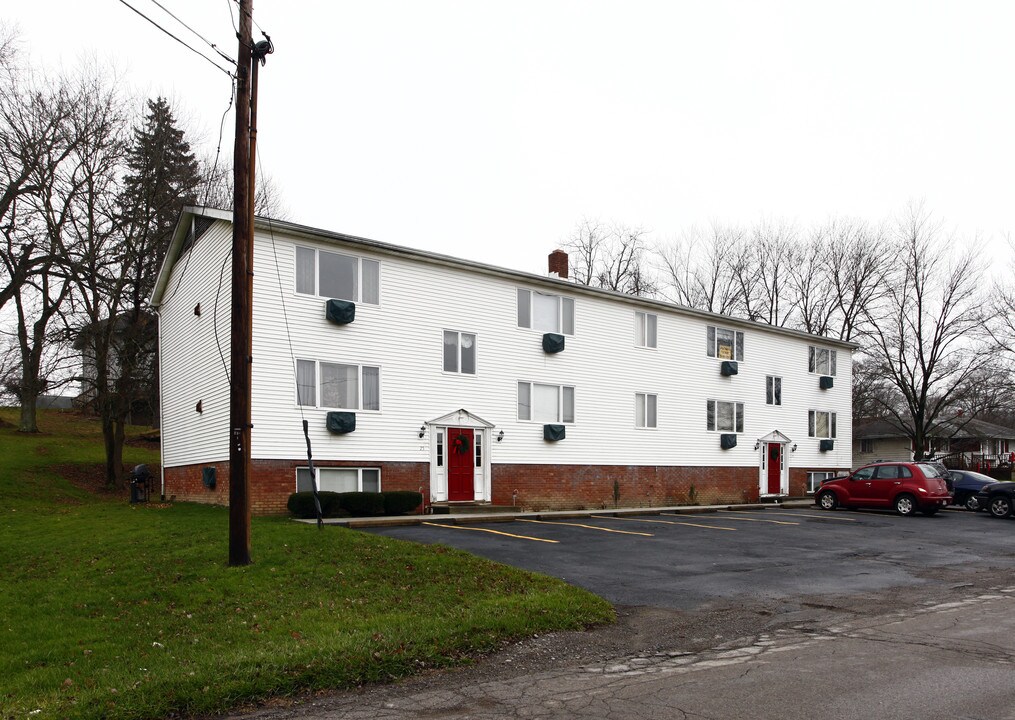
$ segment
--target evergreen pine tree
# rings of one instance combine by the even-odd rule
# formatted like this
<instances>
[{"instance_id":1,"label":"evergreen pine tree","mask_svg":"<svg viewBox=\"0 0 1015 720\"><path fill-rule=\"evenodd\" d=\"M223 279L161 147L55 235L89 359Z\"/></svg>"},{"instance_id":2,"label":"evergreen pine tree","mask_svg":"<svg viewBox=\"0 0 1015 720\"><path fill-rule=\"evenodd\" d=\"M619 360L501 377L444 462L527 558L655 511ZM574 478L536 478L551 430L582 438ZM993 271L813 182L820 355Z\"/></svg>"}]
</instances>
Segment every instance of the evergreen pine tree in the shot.
<instances>
[{"instance_id":1,"label":"evergreen pine tree","mask_svg":"<svg viewBox=\"0 0 1015 720\"><path fill-rule=\"evenodd\" d=\"M201 182L198 164L184 136L184 131L178 128L170 106L165 97L147 101L147 112L139 126L134 128L132 142L127 152L127 166L120 203L124 239L125 263L136 286L131 289L135 297L128 303L137 308L150 295L166 252L181 209L196 202L197 190Z\"/></svg>"}]
</instances>

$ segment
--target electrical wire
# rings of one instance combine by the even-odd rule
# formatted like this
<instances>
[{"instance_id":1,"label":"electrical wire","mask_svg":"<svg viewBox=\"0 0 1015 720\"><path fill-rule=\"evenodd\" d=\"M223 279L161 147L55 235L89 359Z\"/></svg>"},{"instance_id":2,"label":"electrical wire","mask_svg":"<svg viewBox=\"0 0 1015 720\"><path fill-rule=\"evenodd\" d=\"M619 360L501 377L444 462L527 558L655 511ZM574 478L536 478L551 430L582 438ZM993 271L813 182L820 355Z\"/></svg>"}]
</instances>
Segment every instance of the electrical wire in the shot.
<instances>
[{"instance_id":1,"label":"electrical wire","mask_svg":"<svg viewBox=\"0 0 1015 720\"><path fill-rule=\"evenodd\" d=\"M223 283L223 276L226 264L230 259L232 255L232 246L230 245L227 252L220 269L217 288L213 308L213 333L220 358L227 381L227 385L231 386L231 381L229 371L219 339L217 320L218 315L217 310Z\"/></svg>"},{"instance_id":2,"label":"electrical wire","mask_svg":"<svg viewBox=\"0 0 1015 720\"><path fill-rule=\"evenodd\" d=\"M195 30L162 4L159 0L151 0L151 2L160 8L184 27L214 50L220 56L232 65L236 65L237 61L227 55L219 49L217 45L213 43Z\"/></svg>"},{"instance_id":3,"label":"electrical wire","mask_svg":"<svg viewBox=\"0 0 1015 720\"><path fill-rule=\"evenodd\" d=\"M233 78L233 73L229 70L224 69L213 60L196 49L163 27L158 23L124 0L117 0L122 4L143 18L164 33L206 61L218 70Z\"/></svg>"},{"instance_id":4,"label":"electrical wire","mask_svg":"<svg viewBox=\"0 0 1015 720\"><path fill-rule=\"evenodd\" d=\"M261 35L266 35L261 27L253 17L252 14L248 13L253 24L263 34ZM242 9L239 0L227 0L227 2L231 2L235 4L241 11ZM235 28L235 21L234 26Z\"/></svg>"},{"instance_id":5,"label":"electrical wire","mask_svg":"<svg viewBox=\"0 0 1015 720\"><path fill-rule=\"evenodd\" d=\"M207 207L207 203L215 176L220 155L225 119L235 100L236 84L234 77L231 83L231 95L227 107L223 113L220 123L220 127L215 158L212 169L206 184L205 194L202 206ZM173 298L179 290L186 275L190 259L193 254L193 247L197 241L196 236L192 242L179 278L172 292L163 301L163 303L167 302Z\"/></svg>"}]
</instances>

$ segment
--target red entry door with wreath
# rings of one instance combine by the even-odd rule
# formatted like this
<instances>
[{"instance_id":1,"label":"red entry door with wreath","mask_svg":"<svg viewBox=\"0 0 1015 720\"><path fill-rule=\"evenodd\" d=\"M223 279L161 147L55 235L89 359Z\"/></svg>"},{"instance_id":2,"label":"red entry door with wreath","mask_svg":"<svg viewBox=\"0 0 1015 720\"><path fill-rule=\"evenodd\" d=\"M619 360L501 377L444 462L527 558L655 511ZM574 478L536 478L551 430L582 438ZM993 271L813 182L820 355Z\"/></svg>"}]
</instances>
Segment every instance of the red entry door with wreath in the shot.
<instances>
[{"instance_id":1,"label":"red entry door with wreath","mask_svg":"<svg viewBox=\"0 0 1015 720\"><path fill-rule=\"evenodd\" d=\"M470 428L448 428L448 501L471 501L475 500L474 489L474 431Z\"/></svg>"},{"instance_id":2,"label":"red entry door with wreath","mask_svg":"<svg viewBox=\"0 0 1015 720\"><path fill-rule=\"evenodd\" d=\"M767 485L768 493L777 494L781 493L781 485L782 445L778 443L767 443L767 471L768 481Z\"/></svg>"}]
</instances>

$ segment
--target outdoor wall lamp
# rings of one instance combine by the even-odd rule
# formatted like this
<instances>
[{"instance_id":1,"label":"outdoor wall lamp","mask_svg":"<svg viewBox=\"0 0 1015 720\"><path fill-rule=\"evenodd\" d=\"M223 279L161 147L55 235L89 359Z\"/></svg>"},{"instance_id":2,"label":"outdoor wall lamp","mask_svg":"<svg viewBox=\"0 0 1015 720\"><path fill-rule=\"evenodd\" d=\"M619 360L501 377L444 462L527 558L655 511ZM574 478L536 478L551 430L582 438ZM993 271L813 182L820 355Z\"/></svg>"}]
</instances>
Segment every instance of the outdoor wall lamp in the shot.
<instances>
[{"instance_id":1,"label":"outdoor wall lamp","mask_svg":"<svg viewBox=\"0 0 1015 720\"><path fill-rule=\"evenodd\" d=\"M503 439L505 434L503 430L501 430L497 436L496 440L498 441L496 442L501 442Z\"/></svg>"},{"instance_id":2,"label":"outdoor wall lamp","mask_svg":"<svg viewBox=\"0 0 1015 720\"><path fill-rule=\"evenodd\" d=\"M797 448L797 444L795 442L791 447L791 452L796 452Z\"/></svg>"},{"instance_id":3,"label":"outdoor wall lamp","mask_svg":"<svg viewBox=\"0 0 1015 720\"><path fill-rule=\"evenodd\" d=\"M422 424L418 432L418 436L421 440L424 436L425 432L425 423L423 426Z\"/></svg>"},{"instance_id":4,"label":"outdoor wall lamp","mask_svg":"<svg viewBox=\"0 0 1015 720\"><path fill-rule=\"evenodd\" d=\"M754 450L759 450L760 448L760 440L757 440L754 446Z\"/></svg>"}]
</instances>

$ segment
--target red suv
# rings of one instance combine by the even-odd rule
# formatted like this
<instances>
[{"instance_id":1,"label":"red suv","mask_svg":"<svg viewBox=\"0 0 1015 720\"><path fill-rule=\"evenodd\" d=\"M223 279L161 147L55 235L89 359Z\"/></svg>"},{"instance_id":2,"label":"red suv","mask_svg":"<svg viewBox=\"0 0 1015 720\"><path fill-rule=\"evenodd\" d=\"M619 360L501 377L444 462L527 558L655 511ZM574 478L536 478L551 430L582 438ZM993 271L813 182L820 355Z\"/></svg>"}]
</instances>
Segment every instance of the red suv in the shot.
<instances>
[{"instance_id":1,"label":"red suv","mask_svg":"<svg viewBox=\"0 0 1015 720\"><path fill-rule=\"evenodd\" d=\"M888 462L872 464L862 467L848 476L830 479L821 485L815 495L815 502L822 509L833 510L839 507L893 508L899 515L910 516L918 510L925 515L933 515L952 501L942 470L932 464L918 462L908 463Z\"/></svg>"}]
</instances>

